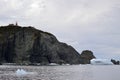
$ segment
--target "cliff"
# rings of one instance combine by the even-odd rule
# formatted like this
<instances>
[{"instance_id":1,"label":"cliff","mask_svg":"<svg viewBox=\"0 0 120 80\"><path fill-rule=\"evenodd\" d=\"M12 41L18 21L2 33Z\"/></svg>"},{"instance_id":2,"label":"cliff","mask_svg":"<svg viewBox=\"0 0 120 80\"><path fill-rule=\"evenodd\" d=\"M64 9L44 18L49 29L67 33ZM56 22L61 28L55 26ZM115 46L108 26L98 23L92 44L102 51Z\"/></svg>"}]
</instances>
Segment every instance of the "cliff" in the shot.
<instances>
[{"instance_id":1,"label":"cliff","mask_svg":"<svg viewBox=\"0 0 120 80\"><path fill-rule=\"evenodd\" d=\"M93 52L89 50L84 50L83 52L82 50L81 57L82 62L80 63L85 64L90 64L90 60L96 58L93 54Z\"/></svg>"},{"instance_id":2,"label":"cliff","mask_svg":"<svg viewBox=\"0 0 120 80\"><path fill-rule=\"evenodd\" d=\"M0 62L3 63L7 63L28 64L39 63L44 65L45 64L54 63L61 64L65 63L72 64L80 64L82 60L81 61L80 55L73 47L64 43L58 41L54 35L50 33L35 29L35 28L28 26L30 27L23 27L16 25L11 24L7 26L1 26L0 29Z\"/></svg>"}]
</instances>

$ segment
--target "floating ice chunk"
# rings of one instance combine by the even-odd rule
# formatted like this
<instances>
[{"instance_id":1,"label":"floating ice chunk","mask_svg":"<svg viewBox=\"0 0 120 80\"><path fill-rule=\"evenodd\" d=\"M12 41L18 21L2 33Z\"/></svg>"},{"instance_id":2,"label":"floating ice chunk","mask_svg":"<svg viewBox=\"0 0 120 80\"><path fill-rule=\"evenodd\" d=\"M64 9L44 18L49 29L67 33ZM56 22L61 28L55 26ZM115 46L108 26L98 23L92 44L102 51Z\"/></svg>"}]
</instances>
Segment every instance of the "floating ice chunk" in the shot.
<instances>
[{"instance_id":1,"label":"floating ice chunk","mask_svg":"<svg viewBox=\"0 0 120 80\"><path fill-rule=\"evenodd\" d=\"M59 64L53 63L48 64L52 66L57 66Z\"/></svg>"},{"instance_id":2,"label":"floating ice chunk","mask_svg":"<svg viewBox=\"0 0 120 80\"><path fill-rule=\"evenodd\" d=\"M21 69L17 69L16 74L16 75L20 76L28 74L27 73L25 70Z\"/></svg>"},{"instance_id":3,"label":"floating ice chunk","mask_svg":"<svg viewBox=\"0 0 120 80\"><path fill-rule=\"evenodd\" d=\"M91 62L91 64L98 65L113 65L113 64L110 60L106 59L92 59Z\"/></svg>"}]
</instances>

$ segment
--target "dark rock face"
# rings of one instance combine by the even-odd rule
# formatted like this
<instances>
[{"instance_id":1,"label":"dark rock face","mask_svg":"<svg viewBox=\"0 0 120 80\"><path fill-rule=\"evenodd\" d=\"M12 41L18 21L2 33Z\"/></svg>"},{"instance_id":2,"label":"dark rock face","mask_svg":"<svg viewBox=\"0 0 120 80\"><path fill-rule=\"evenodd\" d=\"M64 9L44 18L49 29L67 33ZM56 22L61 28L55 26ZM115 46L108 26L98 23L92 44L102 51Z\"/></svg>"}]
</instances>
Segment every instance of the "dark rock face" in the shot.
<instances>
[{"instance_id":1,"label":"dark rock face","mask_svg":"<svg viewBox=\"0 0 120 80\"><path fill-rule=\"evenodd\" d=\"M119 65L120 63L120 61L117 61L113 59L111 59L111 62L116 65Z\"/></svg>"},{"instance_id":2,"label":"dark rock face","mask_svg":"<svg viewBox=\"0 0 120 80\"><path fill-rule=\"evenodd\" d=\"M80 64L82 60L81 61L80 55L74 48L64 43L59 42L56 38L55 36L50 33L41 31L36 29L32 27L21 27L17 25L10 25L6 26L1 26L0 29L0 62L3 63L19 63L26 64L39 63L44 65L45 64L52 63L56 63L60 64L64 63L75 64Z\"/></svg>"},{"instance_id":3,"label":"dark rock face","mask_svg":"<svg viewBox=\"0 0 120 80\"><path fill-rule=\"evenodd\" d=\"M94 56L92 51L88 50L84 50L81 54L82 64L90 64L90 60L96 57Z\"/></svg>"}]
</instances>

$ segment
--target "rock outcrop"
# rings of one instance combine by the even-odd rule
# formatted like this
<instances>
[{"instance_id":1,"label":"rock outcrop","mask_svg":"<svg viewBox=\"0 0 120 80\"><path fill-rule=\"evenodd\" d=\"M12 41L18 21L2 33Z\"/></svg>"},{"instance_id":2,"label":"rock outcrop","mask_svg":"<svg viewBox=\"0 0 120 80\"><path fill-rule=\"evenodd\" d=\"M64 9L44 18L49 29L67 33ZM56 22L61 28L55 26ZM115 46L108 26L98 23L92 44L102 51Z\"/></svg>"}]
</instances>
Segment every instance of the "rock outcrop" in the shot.
<instances>
[{"instance_id":1,"label":"rock outcrop","mask_svg":"<svg viewBox=\"0 0 120 80\"><path fill-rule=\"evenodd\" d=\"M72 64L78 64L82 63L81 61L80 54L71 46L64 43L58 41L54 35L50 33L35 29L35 28L28 26L30 27L22 27L17 25L11 24L7 26L1 26L0 29L0 62L3 63L11 63L24 64L28 64L39 63L44 65L45 64L54 63L61 64L65 63ZM89 56L89 53L85 53L88 54ZM83 56L82 54L81 56ZM86 60L86 57L85 58Z\"/></svg>"},{"instance_id":2,"label":"rock outcrop","mask_svg":"<svg viewBox=\"0 0 120 80\"><path fill-rule=\"evenodd\" d=\"M120 61L117 61L113 59L111 59L111 62L116 65L120 65Z\"/></svg>"},{"instance_id":3,"label":"rock outcrop","mask_svg":"<svg viewBox=\"0 0 120 80\"><path fill-rule=\"evenodd\" d=\"M90 60L95 58L95 56L94 56L92 51L88 50L84 50L81 54L81 56L82 62L81 60L82 64L90 64Z\"/></svg>"}]
</instances>

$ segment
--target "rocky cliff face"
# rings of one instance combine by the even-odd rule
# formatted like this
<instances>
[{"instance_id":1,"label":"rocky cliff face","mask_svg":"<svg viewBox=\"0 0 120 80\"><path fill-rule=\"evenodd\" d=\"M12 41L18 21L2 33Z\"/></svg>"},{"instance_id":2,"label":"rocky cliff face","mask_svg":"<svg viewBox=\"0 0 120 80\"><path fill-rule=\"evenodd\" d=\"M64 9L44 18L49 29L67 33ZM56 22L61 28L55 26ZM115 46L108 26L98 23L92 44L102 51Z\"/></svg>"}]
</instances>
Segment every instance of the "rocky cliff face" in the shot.
<instances>
[{"instance_id":1,"label":"rocky cliff face","mask_svg":"<svg viewBox=\"0 0 120 80\"><path fill-rule=\"evenodd\" d=\"M29 64L34 63L39 63L43 64L54 63L62 64L63 63L76 64L80 64L81 62L80 54L72 47L64 43L59 42L56 38L55 36L50 33L41 31L36 29L32 27L22 27L15 25L10 25L6 26L1 26L0 29L0 62L3 63L25 63Z\"/></svg>"},{"instance_id":2,"label":"rocky cliff face","mask_svg":"<svg viewBox=\"0 0 120 80\"><path fill-rule=\"evenodd\" d=\"M89 50L84 50L83 52L82 50L81 56L82 62L80 63L85 64L90 64L90 60L94 58L96 58L93 54L93 52Z\"/></svg>"}]
</instances>

